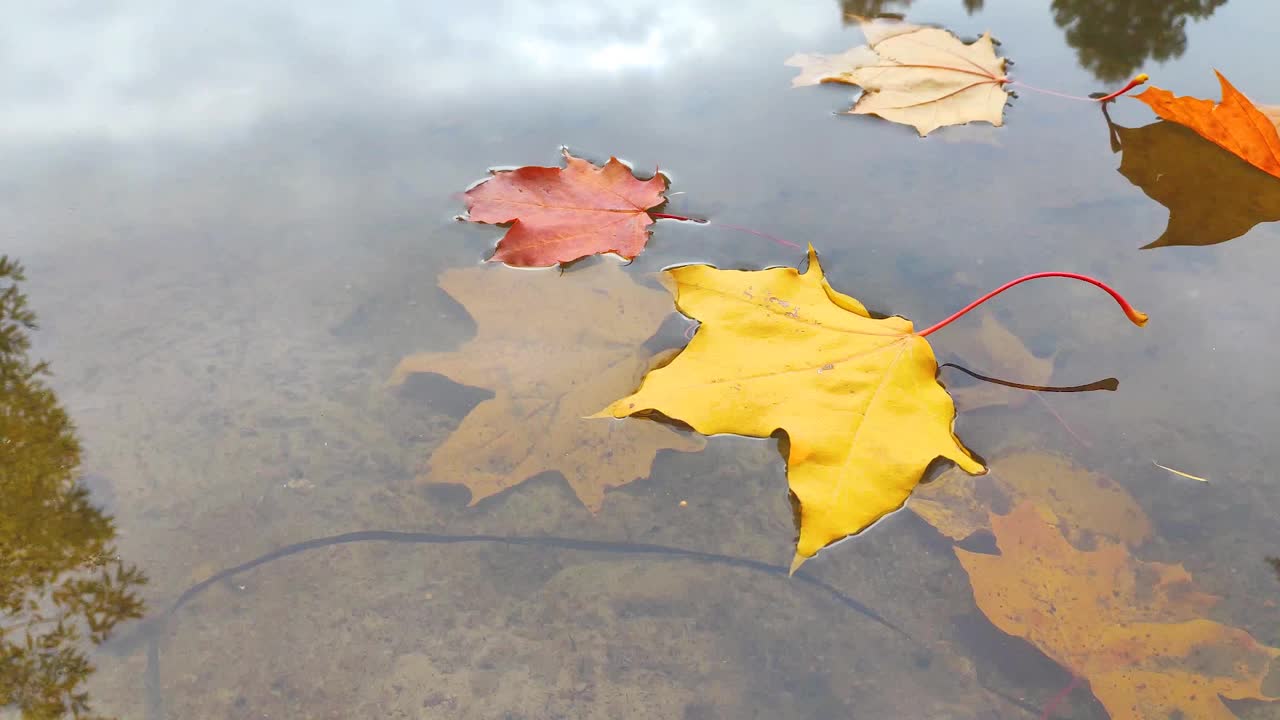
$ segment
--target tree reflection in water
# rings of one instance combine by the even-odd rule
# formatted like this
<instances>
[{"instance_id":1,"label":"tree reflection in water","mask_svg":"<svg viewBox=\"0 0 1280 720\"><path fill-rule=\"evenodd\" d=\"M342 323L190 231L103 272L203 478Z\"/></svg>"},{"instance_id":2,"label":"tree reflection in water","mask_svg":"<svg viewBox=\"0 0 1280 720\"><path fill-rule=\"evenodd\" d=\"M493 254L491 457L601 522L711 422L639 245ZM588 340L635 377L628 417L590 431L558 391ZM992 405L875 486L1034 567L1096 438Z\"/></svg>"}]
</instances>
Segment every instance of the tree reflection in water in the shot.
<instances>
[{"instance_id":1,"label":"tree reflection in water","mask_svg":"<svg viewBox=\"0 0 1280 720\"><path fill-rule=\"evenodd\" d=\"M1148 60L1163 61L1180 57L1185 52L1187 40L1185 33L1187 18L1198 20L1208 18L1228 0L1053 0L1052 9L1056 24L1065 31L1067 44L1076 49L1080 64L1102 82L1109 84L1128 80Z\"/></svg>"},{"instance_id":2,"label":"tree reflection in water","mask_svg":"<svg viewBox=\"0 0 1280 720\"><path fill-rule=\"evenodd\" d=\"M868 18L884 16L902 16L910 6L913 0L841 0L842 9L846 22L855 22L858 17ZM985 0L962 0L966 12L971 15L983 10Z\"/></svg>"},{"instance_id":3,"label":"tree reflection in water","mask_svg":"<svg viewBox=\"0 0 1280 720\"><path fill-rule=\"evenodd\" d=\"M892 17L902 17L910 6L913 0L841 0L841 6L845 23L849 24L858 22L859 18ZM966 0L970 3L974 0ZM983 0L977 0L980 4Z\"/></svg>"},{"instance_id":4,"label":"tree reflection in water","mask_svg":"<svg viewBox=\"0 0 1280 720\"><path fill-rule=\"evenodd\" d=\"M1101 81L1110 84L1124 81L1139 71L1147 60L1164 61L1180 57L1186 50L1187 40L1185 31L1188 19L1201 20L1209 17L1228 0L1053 0L1051 7L1055 23L1065 31L1066 42L1077 51L1079 63ZM914 0L840 0L846 24L857 23L859 18L904 17ZM984 0L961 0L966 12L971 15L984 9Z\"/></svg>"},{"instance_id":5,"label":"tree reflection in water","mask_svg":"<svg viewBox=\"0 0 1280 720\"><path fill-rule=\"evenodd\" d=\"M94 669L87 656L87 643L102 643L120 621L143 616L144 607L135 590L147 581L142 571L120 559L113 544L116 530L112 518L93 504L79 476L80 446L70 419L45 381L50 372L47 364L29 360L30 332L35 329L35 318L19 285L25 280L20 264L0 255L0 708L16 709L23 718L95 718L83 685Z\"/></svg>"}]
</instances>

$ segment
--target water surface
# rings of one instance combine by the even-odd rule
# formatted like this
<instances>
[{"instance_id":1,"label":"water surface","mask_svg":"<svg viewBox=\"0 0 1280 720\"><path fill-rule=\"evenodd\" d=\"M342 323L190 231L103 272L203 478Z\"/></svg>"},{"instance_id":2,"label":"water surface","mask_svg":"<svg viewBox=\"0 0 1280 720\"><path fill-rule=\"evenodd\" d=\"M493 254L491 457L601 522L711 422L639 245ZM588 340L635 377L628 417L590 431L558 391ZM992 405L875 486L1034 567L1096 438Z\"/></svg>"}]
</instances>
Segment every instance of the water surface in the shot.
<instances>
[{"instance_id":1,"label":"water surface","mask_svg":"<svg viewBox=\"0 0 1280 720\"><path fill-rule=\"evenodd\" d=\"M1006 127L950 127L922 140L909 127L840 114L856 93L848 87L789 88L792 52L838 52L863 42L847 14L899 13L973 38L990 29L1019 80L1073 95L1113 89L1138 70L1178 93L1217 98L1216 67L1258 102L1280 102L1269 33L1280 13L1268 0L797 2L694 0L654 7L612 2L332 3L235 2L198 7L147 0L124 0L86 9L58 3L13 7L2 31L4 252L25 263L29 301L41 320L31 355L52 363L51 385L74 421L93 503L114 517L116 553L149 578L138 591L154 615L192 584L288 543L358 530L567 537L673 546L785 565L793 555L794 522L775 441L714 437L700 453L660 453L648 478L609 493L595 515L552 473L469 507L465 488L414 482L427 458L486 394L433 376L395 390L384 383L404 355L457 349L477 332L473 318L435 284L442 271L476 266L502 231L458 222L459 193L494 167L557 164L561 145L598 162L616 154L645 173L660 167L672 180L669 209L816 245L832 283L874 309L930 324L985 290L1029 271L1085 271L1119 286L1153 321L1139 332L1095 289L1047 282L1004 295L993 312L1039 356L1053 359L1053 384L1077 385L1113 375L1120 389L961 413L957 431L988 460L1013 447L1053 452L1113 478L1136 497L1156 529L1144 558L1184 564L1204 590L1226 598L1210 615L1280 646L1271 556L1279 554L1274 342L1280 331L1271 267L1280 259L1280 231L1266 222L1223 244L1139 250L1164 234L1169 211L1121 175L1108 124L1095 105L1022 91L1006 111ZM805 718L1031 718L1071 677L1030 645L1000 633L980 613L950 543L905 511L810 561L804 568L910 633L909 640L808 585L721 563L570 548L363 542L299 552L214 584L177 614L159 639L160 665L149 686L146 643L96 649L82 685L95 712L116 717ZM699 260L741 269L802 262L803 253L747 233L662 221L631 273ZM1110 111L1117 126L1137 129L1155 121L1145 105L1122 99ZM930 337L942 358L973 365L963 354L963 323ZM1065 717L1106 718L1103 708L1081 687L1058 710ZM1154 468L1152 460L1213 480L1207 486ZM679 324L664 326L653 347L681 344ZM1275 707L1239 705L1241 717L1271 717Z\"/></svg>"}]
</instances>

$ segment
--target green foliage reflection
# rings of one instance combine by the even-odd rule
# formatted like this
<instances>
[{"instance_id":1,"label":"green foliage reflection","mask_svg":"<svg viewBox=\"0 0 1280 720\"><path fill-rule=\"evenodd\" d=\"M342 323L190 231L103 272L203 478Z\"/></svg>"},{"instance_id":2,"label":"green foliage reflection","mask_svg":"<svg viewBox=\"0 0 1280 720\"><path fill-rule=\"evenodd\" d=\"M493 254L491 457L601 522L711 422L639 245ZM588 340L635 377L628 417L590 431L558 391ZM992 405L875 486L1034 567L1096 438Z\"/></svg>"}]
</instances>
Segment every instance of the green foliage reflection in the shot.
<instances>
[{"instance_id":1,"label":"green foliage reflection","mask_svg":"<svg viewBox=\"0 0 1280 720\"><path fill-rule=\"evenodd\" d=\"M1210 16L1228 0L1062 0L1053 0L1052 7L1056 24L1065 31L1067 43L1076 49L1080 64L1104 83L1117 83L1129 79L1149 59L1160 61L1181 57L1186 48L1185 30L1187 18L1199 20Z\"/></svg>"},{"instance_id":2,"label":"green foliage reflection","mask_svg":"<svg viewBox=\"0 0 1280 720\"><path fill-rule=\"evenodd\" d=\"M872 18L884 16L896 17L904 14L914 0L840 0L845 22L850 23L857 22L859 18Z\"/></svg>"},{"instance_id":3,"label":"green foliage reflection","mask_svg":"<svg viewBox=\"0 0 1280 720\"><path fill-rule=\"evenodd\" d=\"M88 490L79 480L80 447L71 421L44 380L50 371L45 363L29 360L30 334L36 319L18 285L24 280L21 265L0 255L0 708L11 707L32 720L64 717L93 718L83 683L93 671L84 649L86 641L100 644L122 620L141 617L144 607L135 590L147 580L141 570L120 560L114 546L115 528L111 518L90 502Z\"/></svg>"},{"instance_id":4,"label":"green foliage reflection","mask_svg":"<svg viewBox=\"0 0 1280 720\"><path fill-rule=\"evenodd\" d=\"M872 18L885 16L892 17L900 17L904 15L914 0L840 0L846 24L857 22L858 18ZM966 12L970 15L983 10L985 0L962 0Z\"/></svg>"},{"instance_id":5,"label":"green foliage reflection","mask_svg":"<svg viewBox=\"0 0 1280 720\"><path fill-rule=\"evenodd\" d=\"M1122 82L1133 76L1149 60L1163 61L1180 57L1186 50L1187 40L1185 32L1188 19L1201 20L1209 17L1228 0L1053 0L1051 7L1056 24L1065 31L1067 43L1076 50L1081 65L1106 84ZM903 17L915 0L840 0L845 23L856 23L859 18ZM961 0L966 12L971 15L984 9L985 0Z\"/></svg>"}]
</instances>

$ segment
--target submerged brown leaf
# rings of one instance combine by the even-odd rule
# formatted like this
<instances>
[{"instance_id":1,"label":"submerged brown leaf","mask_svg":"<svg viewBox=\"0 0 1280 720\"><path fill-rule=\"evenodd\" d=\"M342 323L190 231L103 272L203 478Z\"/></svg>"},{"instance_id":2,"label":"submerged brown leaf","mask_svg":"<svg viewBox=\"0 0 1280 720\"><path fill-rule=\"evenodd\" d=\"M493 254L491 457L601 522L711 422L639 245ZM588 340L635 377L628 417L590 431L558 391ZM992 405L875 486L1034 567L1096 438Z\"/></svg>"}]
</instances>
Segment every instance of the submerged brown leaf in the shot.
<instances>
[{"instance_id":1,"label":"submerged brown leaf","mask_svg":"<svg viewBox=\"0 0 1280 720\"><path fill-rule=\"evenodd\" d=\"M493 391L496 396L475 406L458 428L432 455L421 481L463 484L471 490L473 504L547 470L560 472L584 504L594 512L601 508L606 490L648 476L654 455L660 450L696 451L704 445L702 439L661 424L582 419L614 399L633 391L653 360L642 347L673 309L667 293L638 285L616 263L608 262L562 274L548 271L518 273L495 266L448 270L441 276L439 286L468 310L478 325L477 336L457 351L418 354L402 359L392 376L390 384L400 384L413 373L438 373L460 383Z\"/></svg>"},{"instance_id":2,"label":"submerged brown leaf","mask_svg":"<svg viewBox=\"0 0 1280 720\"><path fill-rule=\"evenodd\" d=\"M1259 223L1280 221L1280 181L1186 127L1169 121L1162 121L1138 128L1128 128L1111 124L1113 148L1122 154L1119 172L1150 197L1170 209L1169 223L1163 234L1143 249L1173 246L1205 246L1223 242L1242 236Z\"/></svg>"},{"instance_id":3,"label":"submerged brown leaf","mask_svg":"<svg viewBox=\"0 0 1280 720\"><path fill-rule=\"evenodd\" d=\"M1067 458L1044 452L1028 450L1005 455L991 461L989 475L975 477L951 469L932 482L919 486L906 506L943 534L959 542L980 530L990 530L991 512L1001 515L1026 500L1053 512L1068 540L1083 546L1100 536L1129 545L1138 545L1151 536L1151 524L1142 508L1126 489L1106 476L1080 468Z\"/></svg>"},{"instance_id":4,"label":"submerged brown leaf","mask_svg":"<svg viewBox=\"0 0 1280 720\"><path fill-rule=\"evenodd\" d=\"M1248 632L1202 617L1217 598L1197 591L1183 566L1134 560L1123 545L1100 539L1095 551L1081 551L1060 534L1058 519L1048 510L1025 501L1007 515L990 517L1000 555L987 555L956 549L958 558L970 577L977 606L1001 631L1023 638L1077 676L1083 678L1114 720L1163 720L1174 717L1202 720L1230 720L1235 717L1221 698L1275 700L1269 688L1280 668L1275 662L1280 650L1260 644Z\"/></svg>"}]
</instances>

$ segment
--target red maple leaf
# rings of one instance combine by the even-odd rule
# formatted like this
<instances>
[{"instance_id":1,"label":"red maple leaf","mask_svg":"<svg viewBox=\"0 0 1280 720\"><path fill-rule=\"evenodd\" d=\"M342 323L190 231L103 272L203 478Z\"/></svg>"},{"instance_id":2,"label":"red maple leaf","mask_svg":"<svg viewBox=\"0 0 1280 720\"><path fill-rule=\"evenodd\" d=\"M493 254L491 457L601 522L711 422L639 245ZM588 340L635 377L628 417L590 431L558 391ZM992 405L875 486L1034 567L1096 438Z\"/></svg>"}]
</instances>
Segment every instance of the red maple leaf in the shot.
<instances>
[{"instance_id":1,"label":"red maple leaf","mask_svg":"<svg viewBox=\"0 0 1280 720\"><path fill-rule=\"evenodd\" d=\"M541 267L571 261L594 254L613 252L629 260L642 251L649 235L648 227L655 221L646 211L665 202L666 179L660 175L640 181L625 164L612 157L602 168L564 152L566 168L529 166L499 173L464 194L470 221L488 223L513 223L489 260L524 267Z\"/></svg>"}]
</instances>

